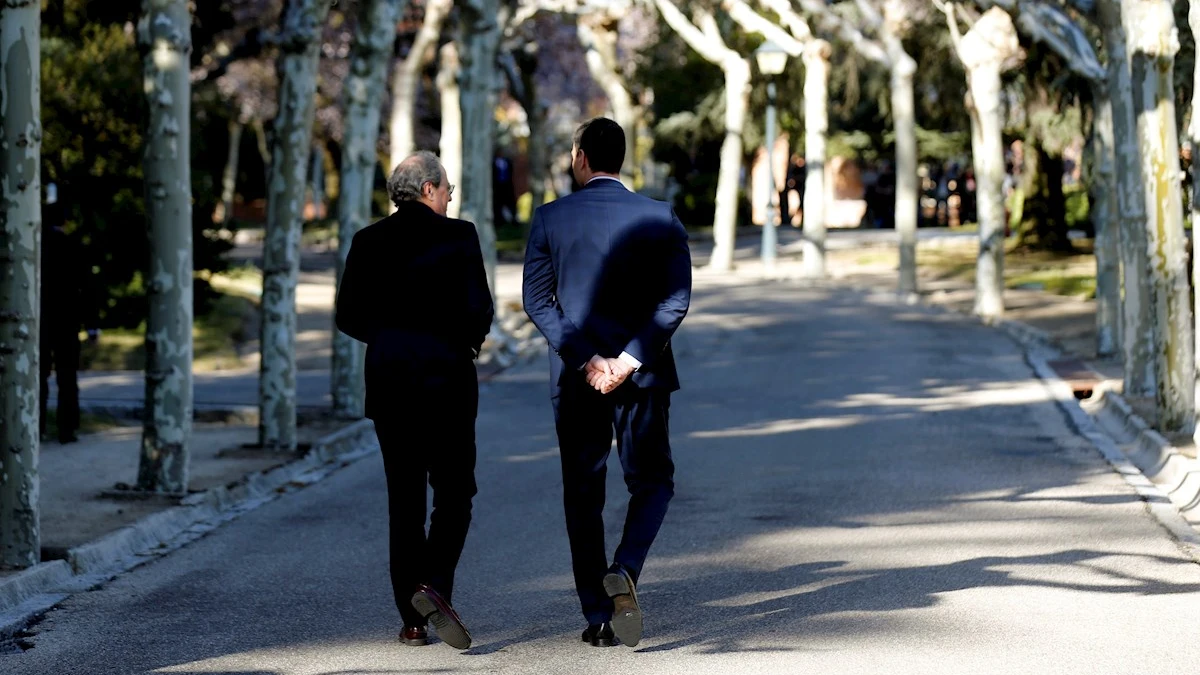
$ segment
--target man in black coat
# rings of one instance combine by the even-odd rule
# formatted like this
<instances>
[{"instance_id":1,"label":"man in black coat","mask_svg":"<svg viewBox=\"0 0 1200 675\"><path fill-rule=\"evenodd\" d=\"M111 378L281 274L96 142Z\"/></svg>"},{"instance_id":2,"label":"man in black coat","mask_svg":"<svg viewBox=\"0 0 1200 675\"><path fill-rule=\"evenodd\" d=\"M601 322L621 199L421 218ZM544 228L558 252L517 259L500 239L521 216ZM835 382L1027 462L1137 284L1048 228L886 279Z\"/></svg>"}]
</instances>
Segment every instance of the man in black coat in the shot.
<instances>
[{"instance_id":1,"label":"man in black coat","mask_svg":"<svg viewBox=\"0 0 1200 675\"><path fill-rule=\"evenodd\" d=\"M82 248L76 239L65 231L65 207L57 200L42 206L42 281L40 297L40 435L46 436L51 373L55 375L57 390L57 436L60 443L74 443L80 424L80 411L78 377L81 354L79 331L86 326L91 340L99 333L94 327L96 303L88 282L88 269Z\"/></svg>"},{"instance_id":2,"label":"man in black coat","mask_svg":"<svg viewBox=\"0 0 1200 675\"><path fill-rule=\"evenodd\" d=\"M478 380L474 362L489 331L494 311L475 225L445 216L453 189L436 155L421 151L400 162L388 181L388 191L398 211L355 234L345 265L336 302L336 324L342 332L366 344L366 416L374 421L384 461L389 497L391 577L396 603L405 624L401 639L409 645L427 645L426 623L433 623L441 639L459 649L469 648L471 637L450 603L455 571L467 534L476 487L474 472L476 458L475 429L478 401ZM433 488L433 508L426 537L426 484Z\"/></svg>"},{"instance_id":3,"label":"man in black coat","mask_svg":"<svg viewBox=\"0 0 1200 675\"><path fill-rule=\"evenodd\" d=\"M526 252L523 285L524 308L550 346L550 389L560 447L566 518L576 588L588 626L581 638L593 646L612 646L614 635L629 647L638 644L644 623L635 587L651 546L663 522L674 487L668 425L670 394L680 387L670 340L690 307L691 263L687 233L669 204L630 192L618 179L625 152L625 133L613 120L597 117L577 129L572 150L572 170L582 189L535 210ZM604 540L605 470L614 434L630 498L623 534L609 567Z\"/></svg>"}]
</instances>

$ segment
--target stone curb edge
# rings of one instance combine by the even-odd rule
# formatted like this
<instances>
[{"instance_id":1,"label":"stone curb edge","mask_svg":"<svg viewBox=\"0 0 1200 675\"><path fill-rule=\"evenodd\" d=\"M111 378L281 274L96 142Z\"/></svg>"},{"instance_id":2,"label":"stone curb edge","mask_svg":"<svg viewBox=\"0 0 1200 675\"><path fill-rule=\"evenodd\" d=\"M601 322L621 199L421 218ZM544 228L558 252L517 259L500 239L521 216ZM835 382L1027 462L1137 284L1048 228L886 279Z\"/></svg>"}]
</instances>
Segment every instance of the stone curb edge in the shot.
<instances>
[{"instance_id":1,"label":"stone curb edge","mask_svg":"<svg viewBox=\"0 0 1200 675\"><path fill-rule=\"evenodd\" d=\"M286 493L311 485L352 463L375 452L377 448L373 423L363 418L317 440L303 457L266 471L252 473L233 483L188 496L177 506L148 516L97 540L69 550L66 559L45 562L0 581L0 640L10 639L34 619L74 593L94 588L121 574L191 543L220 526Z\"/></svg>"},{"instance_id":2,"label":"stone curb edge","mask_svg":"<svg viewBox=\"0 0 1200 675\"><path fill-rule=\"evenodd\" d=\"M1184 456L1164 437L1149 426L1120 395L1104 385L1099 386L1090 401L1079 402L1069 386L1048 363L1068 352L1049 333L1023 322L1004 318L988 320L926 301L916 294L906 296L892 293L891 298L898 304L917 305L930 310L958 315L1004 331L1024 350L1026 359L1077 432L1087 440L1139 495L1156 521L1173 536L1181 551L1200 564L1200 496L1200 460ZM878 290L838 279L840 286L874 298L886 295Z\"/></svg>"}]
</instances>

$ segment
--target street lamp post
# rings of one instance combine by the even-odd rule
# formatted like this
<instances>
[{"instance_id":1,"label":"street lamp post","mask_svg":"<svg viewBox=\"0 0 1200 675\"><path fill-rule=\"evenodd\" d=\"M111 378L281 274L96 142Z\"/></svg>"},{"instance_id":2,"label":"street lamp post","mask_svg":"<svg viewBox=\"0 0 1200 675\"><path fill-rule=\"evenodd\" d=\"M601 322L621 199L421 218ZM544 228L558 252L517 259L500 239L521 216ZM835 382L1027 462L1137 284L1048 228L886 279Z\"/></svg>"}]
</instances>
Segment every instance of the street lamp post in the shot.
<instances>
[{"instance_id":1,"label":"street lamp post","mask_svg":"<svg viewBox=\"0 0 1200 675\"><path fill-rule=\"evenodd\" d=\"M769 187L766 217L762 234L761 251L761 259L768 270L774 267L777 252L776 209L772 197L778 193L773 172L773 151L775 143L776 111L776 88L774 77L782 73L786 65L788 54L779 46L768 40L754 52L760 72L769 78L767 86L768 101L765 130L767 177Z\"/></svg>"}]
</instances>

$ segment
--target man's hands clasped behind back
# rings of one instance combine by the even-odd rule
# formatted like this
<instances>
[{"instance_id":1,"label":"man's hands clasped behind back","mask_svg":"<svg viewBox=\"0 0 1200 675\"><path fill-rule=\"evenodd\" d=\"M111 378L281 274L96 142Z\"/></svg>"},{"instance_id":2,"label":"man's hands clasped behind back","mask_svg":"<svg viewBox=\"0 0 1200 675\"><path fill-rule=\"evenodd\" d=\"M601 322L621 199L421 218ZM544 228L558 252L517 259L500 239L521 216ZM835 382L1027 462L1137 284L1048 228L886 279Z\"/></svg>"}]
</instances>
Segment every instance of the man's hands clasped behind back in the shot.
<instances>
[{"instance_id":1,"label":"man's hands clasped behind back","mask_svg":"<svg viewBox=\"0 0 1200 675\"><path fill-rule=\"evenodd\" d=\"M621 385L634 371L633 367L618 358L604 358L595 354L585 366L585 373L588 384L603 394L608 394Z\"/></svg>"}]
</instances>

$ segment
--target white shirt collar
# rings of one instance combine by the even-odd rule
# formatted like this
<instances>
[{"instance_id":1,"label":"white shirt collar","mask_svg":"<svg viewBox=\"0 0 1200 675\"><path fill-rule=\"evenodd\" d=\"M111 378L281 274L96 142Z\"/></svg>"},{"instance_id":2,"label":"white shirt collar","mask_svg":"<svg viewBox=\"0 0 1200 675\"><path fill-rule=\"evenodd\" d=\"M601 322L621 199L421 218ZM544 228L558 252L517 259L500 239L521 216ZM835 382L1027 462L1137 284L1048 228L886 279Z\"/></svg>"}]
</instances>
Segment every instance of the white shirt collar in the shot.
<instances>
[{"instance_id":1,"label":"white shirt collar","mask_svg":"<svg viewBox=\"0 0 1200 675\"><path fill-rule=\"evenodd\" d=\"M590 184L597 180L608 180L616 182L624 185L619 179L611 176L595 176L586 183Z\"/></svg>"}]
</instances>

